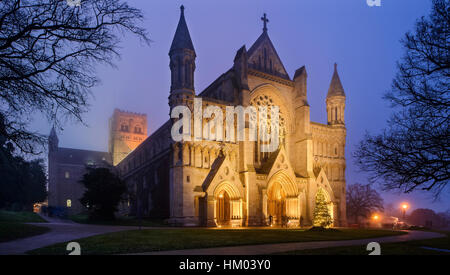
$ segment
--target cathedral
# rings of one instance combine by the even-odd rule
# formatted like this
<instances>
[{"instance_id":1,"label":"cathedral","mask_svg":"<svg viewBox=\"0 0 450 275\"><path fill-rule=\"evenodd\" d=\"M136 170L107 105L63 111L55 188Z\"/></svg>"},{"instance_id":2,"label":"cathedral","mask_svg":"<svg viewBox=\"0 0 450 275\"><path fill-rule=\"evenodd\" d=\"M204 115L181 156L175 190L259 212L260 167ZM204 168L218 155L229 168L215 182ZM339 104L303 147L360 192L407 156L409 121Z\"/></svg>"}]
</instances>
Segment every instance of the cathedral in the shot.
<instances>
[{"instance_id":1,"label":"cathedral","mask_svg":"<svg viewBox=\"0 0 450 275\"><path fill-rule=\"evenodd\" d=\"M168 102L171 111L178 106L186 106L192 111L195 98L201 98L202 109L212 105L224 110L230 106L279 106L279 148L272 152L262 152L260 140L222 141L195 139L176 141L172 138L172 127L178 118L170 118L147 138L146 116L116 110L110 122L109 157L117 172L128 185L129 192L126 212L132 215L166 218L170 224L178 226L199 226L228 227L273 225L306 226L314 224L314 212L318 194L324 198L333 226L346 226L345 138L346 134L344 114L346 97L335 65L326 100L327 125L310 121L310 108L307 98L307 73L304 65L296 70L292 79L288 74L269 36L266 15L262 16L263 32L249 49L244 46L236 52L233 65L201 92L197 93L194 88L196 51L188 29L182 5L179 22L169 51L171 78L171 85ZM248 133L249 124L246 120L244 132ZM196 123L191 117L192 126ZM205 124L207 119L199 122Z\"/></svg>"}]
</instances>

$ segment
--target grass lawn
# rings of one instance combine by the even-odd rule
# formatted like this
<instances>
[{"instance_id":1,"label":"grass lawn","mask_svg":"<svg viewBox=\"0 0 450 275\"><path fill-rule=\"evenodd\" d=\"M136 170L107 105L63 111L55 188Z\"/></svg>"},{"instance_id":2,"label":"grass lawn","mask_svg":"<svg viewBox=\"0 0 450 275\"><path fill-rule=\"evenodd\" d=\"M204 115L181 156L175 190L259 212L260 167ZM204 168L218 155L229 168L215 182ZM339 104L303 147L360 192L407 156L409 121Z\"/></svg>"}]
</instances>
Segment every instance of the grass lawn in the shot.
<instances>
[{"instance_id":1,"label":"grass lawn","mask_svg":"<svg viewBox=\"0 0 450 275\"><path fill-rule=\"evenodd\" d=\"M69 219L75 222L83 224L109 225L126 226L140 226L147 227L170 226L162 219L147 219L145 218L140 221L134 217L119 217L115 219L117 220L111 221L93 221L88 219L88 215L81 214L79 215L75 215L69 216Z\"/></svg>"},{"instance_id":2,"label":"grass lawn","mask_svg":"<svg viewBox=\"0 0 450 275\"><path fill-rule=\"evenodd\" d=\"M50 229L46 227L14 222L0 222L0 242L5 242L27 237L29 237L46 233L50 231Z\"/></svg>"},{"instance_id":3,"label":"grass lawn","mask_svg":"<svg viewBox=\"0 0 450 275\"><path fill-rule=\"evenodd\" d=\"M28 212L24 211L20 212L1 210L0 211L0 222L28 222L30 223L47 222L37 214L33 212Z\"/></svg>"},{"instance_id":4,"label":"grass lawn","mask_svg":"<svg viewBox=\"0 0 450 275\"><path fill-rule=\"evenodd\" d=\"M407 242L395 243L381 244L381 255L450 255L450 253L446 252L432 250L421 248L424 247L429 247L450 250L450 232L440 232L448 234L446 238L440 238L425 240L420 240ZM366 246L349 246L347 247L340 247L306 250L294 251L281 254L292 255L367 255L371 252L366 251Z\"/></svg>"},{"instance_id":5,"label":"grass lawn","mask_svg":"<svg viewBox=\"0 0 450 275\"><path fill-rule=\"evenodd\" d=\"M0 242L5 242L17 239L22 238L33 236L45 233L49 231L49 228L33 225L25 224L23 223L30 222L35 222L37 223L46 221L36 214L32 212L17 212L0 210Z\"/></svg>"},{"instance_id":6,"label":"grass lawn","mask_svg":"<svg viewBox=\"0 0 450 275\"><path fill-rule=\"evenodd\" d=\"M228 246L258 244L295 242L359 239L404 234L404 232L380 230L343 229L337 232L314 232L302 230L270 229L218 229L196 228L176 228L172 229L157 229L135 230L112 233L75 240L80 243L82 254L113 254L134 253L154 251L201 248ZM29 252L29 254L67 254L66 247L67 243L62 243L34 250Z\"/></svg>"}]
</instances>

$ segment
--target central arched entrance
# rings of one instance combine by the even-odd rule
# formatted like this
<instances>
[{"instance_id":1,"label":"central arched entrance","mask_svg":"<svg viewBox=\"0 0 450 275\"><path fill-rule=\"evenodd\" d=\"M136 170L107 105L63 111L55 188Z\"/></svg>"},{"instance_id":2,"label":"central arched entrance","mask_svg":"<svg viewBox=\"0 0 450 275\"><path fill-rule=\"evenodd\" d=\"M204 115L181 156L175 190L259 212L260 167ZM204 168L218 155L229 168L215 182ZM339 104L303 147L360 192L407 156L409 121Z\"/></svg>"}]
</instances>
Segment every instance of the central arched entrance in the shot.
<instances>
[{"instance_id":1,"label":"central arched entrance","mask_svg":"<svg viewBox=\"0 0 450 275\"><path fill-rule=\"evenodd\" d=\"M282 187L282 186L279 182L275 182L268 191L268 210L269 222L272 225L283 225L286 218L286 194Z\"/></svg>"},{"instance_id":2,"label":"central arched entrance","mask_svg":"<svg viewBox=\"0 0 450 275\"><path fill-rule=\"evenodd\" d=\"M231 225L230 224L231 219L230 202L230 197L228 193L224 190L219 193L217 201L216 214L217 220L217 224L221 226Z\"/></svg>"},{"instance_id":3,"label":"central arched entrance","mask_svg":"<svg viewBox=\"0 0 450 275\"><path fill-rule=\"evenodd\" d=\"M267 187L267 191L264 195L263 200L264 214L267 225L273 225L294 227L300 225L300 218L301 214L299 192L296 183L284 172L280 171L271 176Z\"/></svg>"},{"instance_id":4,"label":"central arched entrance","mask_svg":"<svg viewBox=\"0 0 450 275\"><path fill-rule=\"evenodd\" d=\"M214 190L213 197L214 195L214 210L210 212L214 213L214 219L215 225L221 227L226 226L230 226L234 227L242 225L243 210L242 202L242 198L239 190L234 183L227 182L225 181L218 185Z\"/></svg>"}]
</instances>

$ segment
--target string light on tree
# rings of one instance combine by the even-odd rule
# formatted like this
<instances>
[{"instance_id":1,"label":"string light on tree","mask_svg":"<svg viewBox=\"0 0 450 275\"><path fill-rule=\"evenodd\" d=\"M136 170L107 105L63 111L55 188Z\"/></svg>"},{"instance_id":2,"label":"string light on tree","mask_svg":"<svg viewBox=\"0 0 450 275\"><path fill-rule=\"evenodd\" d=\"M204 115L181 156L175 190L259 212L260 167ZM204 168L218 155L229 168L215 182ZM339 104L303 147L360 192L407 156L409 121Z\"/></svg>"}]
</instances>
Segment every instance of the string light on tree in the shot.
<instances>
[{"instance_id":1,"label":"string light on tree","mask_svg":"<svg viewBox=\"0 0 450 275\"><path fill-rule=\"evenodd\" d=\"M320 188L316 195L316 203L313 216L313 226L322 227L327 228L331 226L333 222L331 215L330 216L329 204L326 199L326 197L323 190L321 189Z\"/></svg>"}]
</instances>

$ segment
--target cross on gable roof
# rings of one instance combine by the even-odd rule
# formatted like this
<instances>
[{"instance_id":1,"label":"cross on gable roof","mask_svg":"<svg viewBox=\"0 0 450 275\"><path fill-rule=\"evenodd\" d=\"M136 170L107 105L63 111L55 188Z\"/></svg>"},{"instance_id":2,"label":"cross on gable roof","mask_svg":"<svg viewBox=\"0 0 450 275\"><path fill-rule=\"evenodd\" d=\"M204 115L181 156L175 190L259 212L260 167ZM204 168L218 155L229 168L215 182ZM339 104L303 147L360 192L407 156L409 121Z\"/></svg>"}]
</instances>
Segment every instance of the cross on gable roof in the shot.
<instances>
[{"instance_id":1,"label":"cross on gable roof","mask_svg":"<svg viewBox=\"0 0 450 275\"><path fill-rule=\"evenodd\" d=\"M275 48L268 35L267 30L266 22L267 18L265 18L264 23L264 28L263 32L253 45L250 48L248 52L248 63L250 68L266 73L270 74L286 79L291 80Z\"/></svg>"}]
</instances>

